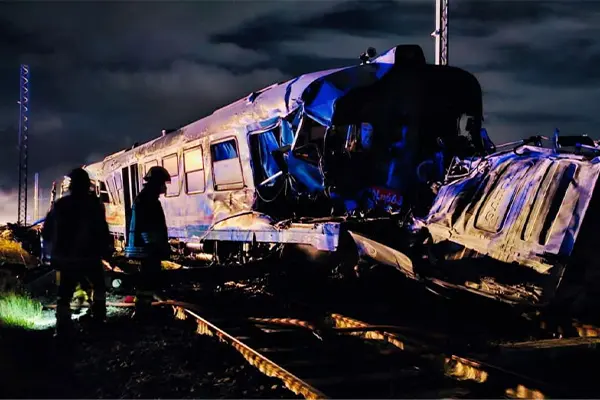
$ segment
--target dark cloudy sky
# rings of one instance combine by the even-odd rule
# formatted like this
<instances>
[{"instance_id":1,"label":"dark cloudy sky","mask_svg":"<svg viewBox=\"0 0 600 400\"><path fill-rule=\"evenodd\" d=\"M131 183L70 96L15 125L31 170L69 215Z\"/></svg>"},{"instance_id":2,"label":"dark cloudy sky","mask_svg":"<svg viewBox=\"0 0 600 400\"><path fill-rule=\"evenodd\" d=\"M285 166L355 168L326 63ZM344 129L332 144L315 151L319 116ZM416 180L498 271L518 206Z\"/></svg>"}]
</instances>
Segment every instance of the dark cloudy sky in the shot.
<instances>
[{"instance_id":1,"label":"dark cloudy sky","mask_svg":"<svg viewBox=\"0 0 600 400\"><path fill-rule=\"evenodd\" d=\"M42 187L78 164L94 161L109 153L159 135L161 129L180 127L252 91L302 73L357 63L357 56L369 45L381 52L399 43L419 43L431 62L433 58L434 0L356 1L330 0L214 1L172 2L0 2L0 191L11 193L17 182L17 135L20 62L31 66L30 172L40 171ZM556 125L565 133L585 133L598 138L600 94L600 1L472 0L451 0L450 63L474 72L483 86L486 124L494 141L501 142L536 133L550 134ZM0 215L17 211L0 196Z\"/></svg>"}]
</instances>

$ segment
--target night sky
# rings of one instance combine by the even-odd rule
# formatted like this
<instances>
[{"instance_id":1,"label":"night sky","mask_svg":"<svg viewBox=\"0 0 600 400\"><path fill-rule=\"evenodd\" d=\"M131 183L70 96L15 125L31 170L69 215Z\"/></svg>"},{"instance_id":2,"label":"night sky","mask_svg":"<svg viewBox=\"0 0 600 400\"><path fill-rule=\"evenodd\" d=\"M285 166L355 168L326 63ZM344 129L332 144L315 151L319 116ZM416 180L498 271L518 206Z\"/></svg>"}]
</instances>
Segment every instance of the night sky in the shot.
<instances>
[{"instance_id":1,"label":"night sky","mask_svg":"<svg viewBox=\"0 0 600 400\"><path fill-rule=\"evenodd\" d=\"M160 135L161 129L179 128L255 90L303 73L358 63L358 55L371 45L381 52L403 42L421 44L429 61L433 62L435 0L357 1L277 1L113 2L0 2L0 220L16 220L17 142L19 83L19 63L28 63L31 69L30 178L33 187L33 172L40 172L41 186L46 197L51 182L81 163L97 161L106 155ZM600 1L543 1L451 0L450 45L450 64L467 69L478 77L484 90L485 125L496 144L537 133L551 135L555 126L565 134L586 133L598 139L600 92Z\"/></svg>"}]
</instances>

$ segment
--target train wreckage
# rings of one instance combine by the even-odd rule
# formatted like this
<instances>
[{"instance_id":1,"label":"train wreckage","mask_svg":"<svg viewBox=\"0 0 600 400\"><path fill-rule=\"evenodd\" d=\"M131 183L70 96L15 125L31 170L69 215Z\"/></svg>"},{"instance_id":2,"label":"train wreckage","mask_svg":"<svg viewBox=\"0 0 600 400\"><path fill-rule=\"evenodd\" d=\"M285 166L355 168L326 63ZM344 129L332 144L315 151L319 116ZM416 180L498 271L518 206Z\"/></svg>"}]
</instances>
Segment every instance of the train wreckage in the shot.
<instances>
[{"instance_id":1,"label":"train wreckage","mask_svg":"<svg viewBox=\"0 0 600 400\"><path fill-rule=\"evenodd\" d=\"M474 75L457 67L427 64L420 46L400 45L377 57L361 56L362 64L304 75L260 90L195 122L150 141L119 152L85 168L93 179L95 189L105 204L109 226L122 251L133 258L126 245L132 203L141 186L144 173L153 165L162 165L170 172L172 181L162 202L174 251L218 262L234 257L249 258L265 256L276 249L296 247L315 255L327 255L351 270L357 265L381 264L434 288L467 291L510 303L541 306L551 302L570 267L581 280L582 273L572 264L591 263L590 257L577 249L580 242L591 243L581 232L595 216L596 188L600 166L595 144L589 137L554 137L555 145L545 149L539 136L498 151L483 127L482 89Z\"/></svg>"}]
</instances>

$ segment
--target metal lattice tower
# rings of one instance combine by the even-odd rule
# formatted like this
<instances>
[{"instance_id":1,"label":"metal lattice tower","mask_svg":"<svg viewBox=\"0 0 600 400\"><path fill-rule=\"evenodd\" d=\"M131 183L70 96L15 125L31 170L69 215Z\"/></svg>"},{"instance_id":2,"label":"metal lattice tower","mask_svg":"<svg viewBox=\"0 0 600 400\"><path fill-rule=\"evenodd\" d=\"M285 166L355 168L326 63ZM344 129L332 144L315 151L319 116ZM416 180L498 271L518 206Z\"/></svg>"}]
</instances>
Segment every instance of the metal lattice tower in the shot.
<instances>
[{"instance_id":1,"label":"metal lattice tower","mask_svg":"<svg viewBox=\"0 0 600 400\"><path fill-rule=\"evenodd\" d=\"M430 35L435 38L435 65L448 65L449 49L448 35L449 17L449 0L436 0L436 30Z\"/></svg>"},{"instance_id":2,"label":"metal lattice tower","mask_svg":"<svg viewBox=\"0 0 600 400\"><path fill-rule=\"evenodd\" d=\"M29 97L29 65L21 65L20 70L20 98L19 102L20 107L19 130L19 182L18 205L18 218L17 223L24 226L27 222L27 203L28 183L27 179L28 171L28 127Z\"/></svg>"}]
</instances>

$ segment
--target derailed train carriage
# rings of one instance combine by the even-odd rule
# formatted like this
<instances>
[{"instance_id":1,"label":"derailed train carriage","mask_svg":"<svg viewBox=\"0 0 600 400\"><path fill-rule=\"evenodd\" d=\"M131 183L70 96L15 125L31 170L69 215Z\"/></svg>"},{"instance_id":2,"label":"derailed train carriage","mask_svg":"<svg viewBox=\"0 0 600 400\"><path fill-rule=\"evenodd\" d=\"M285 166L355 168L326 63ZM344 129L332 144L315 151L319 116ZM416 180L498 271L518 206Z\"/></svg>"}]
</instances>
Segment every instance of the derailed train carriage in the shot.
<instances>
[{"instance_id":1,"label":"derailed train carriage","mask_svg":"<svg viewBox=\"0 0 600 400\"><path fill-rule=\"evenodd\" d=\"M219 263L236 256L243 260L264 256L278 248L294 248L349 268L369 262L388 266L411 278L439 288L468 291L512 303L546 305L554 296L570 260L590 204L600 168L593 153L579 154L529 145L498 153L482 127L482 90L475 76L459 68L427 64L420 46L399 46L359 65L308 74L258 91L197 121L144 144L117 153L87 167L106 208L108 225L127 256L128 228L133 200L140 190L146 170L160 164L170 172L172 181L162 201L174 249Z\"/></svg>"}]
</instances>

